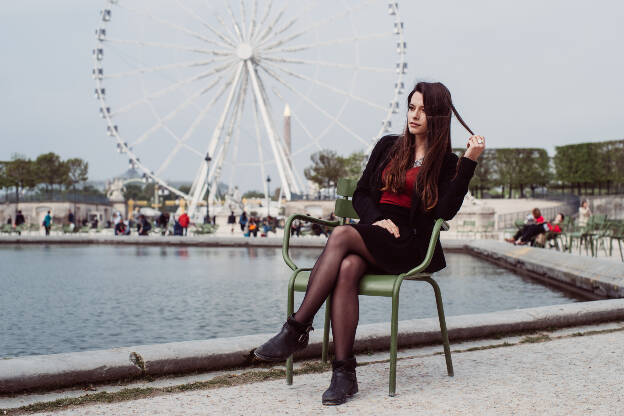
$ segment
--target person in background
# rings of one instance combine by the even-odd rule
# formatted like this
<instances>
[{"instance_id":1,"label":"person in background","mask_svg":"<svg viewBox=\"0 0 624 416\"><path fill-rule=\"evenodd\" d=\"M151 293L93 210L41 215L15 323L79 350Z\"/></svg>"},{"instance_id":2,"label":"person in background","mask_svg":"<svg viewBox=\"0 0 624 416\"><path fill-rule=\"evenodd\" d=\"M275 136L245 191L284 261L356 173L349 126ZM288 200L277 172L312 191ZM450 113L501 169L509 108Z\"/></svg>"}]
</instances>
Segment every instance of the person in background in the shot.
<instances>
[{"instance_id":1,"label":"person in background","mask_svg":"<svg viewBox=\"0 0 624 416\"><path fill-rule=\"evenodd\" d=\"M297 218L291 224L291 236L295 233L297 237L299 237L301 233L302 222Z\"/></svg>"},{"instance_id":2,"label":"person in background","mask_svg":"<svg viewBox=\"0 0 624 416\"><path fill-rule=\"evenodd\" d=\"M585 199L584 201L583 199L579 208L578 217L578 221L577 223L579 227L583 228L587 226L588 221L592 214L588 201Z\"/></svg>"},{"instance_id":3,"label":"person in background","mask_svg":"<svg viewBox=\"0 0 624 416\"><path fill-rule=\"evenodd\" d=\"M244 211L243 211L239 218L239 224L242 232L245 232L245 229L248 222L247 213Z\"/></svg>"},{"instance_id":4,"label":"person in background","mask_svg":"<svg viewBox=\"0 0 624 416\"><path fill-rule=\"evenodd\" d=\"M518 245L525 245L531 242L533 238L537 237L538 235L549 231L559 233L562 231L560 225L565 217L563 213L559 213L556 217L555 220L550 223L542 221L541 223L525 225L522 230L522 234L517 240L512 242L513 244Z\"/></svg>"},{"instance_id":5,"label":"person in background","mask_svg":"<svg viewBox=\"0 0 624 416\"><path fill-rule=\"evenodd\" d=\"M145 215L141 214L138 221L137 226L137 230L138 234L142 236L146 236L149 235L149 232L152 228L150 223L145 216Z\"/></svg>"},{"instance_id":6,"label":"person in background","mask_svg":"<svg viewBox=\"0 0 624 416\"><path fill-rule=\"evenodd\" d=\"M534 208L531 213L528 215L524 226L516 232L512 238L505 238L505 241L514 244L518 242L525 233L530 233L529 228L530 226L542 224L544 223L544 219L539 208Z\"/></svg>"},{"instance_id":7,"label":"person in background","mask_svg":"<svg viewBox=\"0 0 624 416\"><path fill-rule=\"evenodd\" d=\"M25 218L21 210L18 210L18 212L15 218L15 225L18 226L19 226L25 223Z\"/></svg>"},{"instance_id":8,"label":"person in background","mask_svg":"<svg viewBox=\"0 0 624 416\"><path fill-rule=\"evenodd\" d=\"M163 236L166 234L169 221L169 214L164 212L162 212L158 218L157 220L157 224L158 226L161 230L161 235Z\"/></svg>"},{"instance_id":9,"label":"person in background","mask_svg":"<svg viewBox=\"0 0 624 416\"><path fill-rule=\"evenodd\" d=\"M7 225L8 225L12 226L13 224L12 218L9 216L7 220Z\"/></svg>"},{"instance_id":10,"label":"person in background","mask_svg":"<svg viewBox=\"0 0 624 416\"><path fill-rule=\"evenodd\" d=\"M69 228L71 232L73 232L75 228L75 217L71 210L69 210L68 213L68 218Z\"/></svg>"},{"instance_id":11,"label":"person in background","mask_svg":"<svg viewBox=\"0 0 624 416\"><path fill-rule=\"evenodd\" d=\"M228 217L228 224L230 224L231 228L231 233L234 233L234 227L236 223L236 218L234 214L234 211L231 211L231 213Z\"/></svg>"},{"instance_id":12,"label":"person in background","mask_svg":"<svg viewBox=\"0 0 624 416\"><path fill-rule=\"evenodd\" d=\"M257 237L258 228L254 217L252 217L249 221L249 227L248 225L249 234L252 235L252 233L254 237Z\"/></svg>"},{"instance_id":13,"label":"person in background","mask_svg":"<svg viewBox=\"0 0 624 416\"><path fill-rule=\"evenodd\" d=\"M183 231L183 235L186 236L188 231L188 227L190 222L190 218L186 212L183 212L178 219L178 221Z\"/></svg>"},{"instance_id":14,"label":"person in background","mask_svg":"<svg viewBox=\"0 0 624 416\"><path fill-rule=\"evenodd\" d=\"M43 220L42 226L43 225L45 229L45 235L49 237L52 222L51 211L47 211L47 213Z\"/></svg>"},{"instance_id":15,"label":"person in background","mask_svg":"<svg viewBox=\"0 0 624 416\"><path fill-rule=\"evenodd\" d=\"M15 226L19 236L20 234L21 236L21 231L20 226L24 224L25 222L25 218L21 210L18 210L18 211L15 218Z\"/></svg>"}]
</instances>

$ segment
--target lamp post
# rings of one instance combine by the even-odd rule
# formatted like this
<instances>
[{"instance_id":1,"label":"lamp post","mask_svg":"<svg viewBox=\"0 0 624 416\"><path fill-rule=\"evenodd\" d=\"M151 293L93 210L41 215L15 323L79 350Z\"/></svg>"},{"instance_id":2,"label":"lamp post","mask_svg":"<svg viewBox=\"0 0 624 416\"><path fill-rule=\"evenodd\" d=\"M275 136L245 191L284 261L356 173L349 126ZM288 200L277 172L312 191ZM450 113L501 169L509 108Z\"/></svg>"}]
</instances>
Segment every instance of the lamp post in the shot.
<instances>
[{"instance_id":1,"label":"lamp post","mask_svg":"<svg viewBox=\"0 0 624 416\"><path fill-rule=\"evenodd\" d=\"M270 215L270 180L271 182L270 176L267 176L267 180L266 178L267 184L267 219Z\"/></svg>"},{"instance_id":2,"label":"lamp post","mask_svg":"<svg viewBox=\"0 0 624 416\"><path fill-rule=\"evenodd\" d=\"M204 224L207 224L211 222L210 220L209 211L209 184L208 179L207 177L206 184L206 215L204 219ZM207 167L206 174L208 178L209 172L209 166L211 159L208 152L207 153L205 157L205 160L207 164Z\"/></svg>"}]
</instances>

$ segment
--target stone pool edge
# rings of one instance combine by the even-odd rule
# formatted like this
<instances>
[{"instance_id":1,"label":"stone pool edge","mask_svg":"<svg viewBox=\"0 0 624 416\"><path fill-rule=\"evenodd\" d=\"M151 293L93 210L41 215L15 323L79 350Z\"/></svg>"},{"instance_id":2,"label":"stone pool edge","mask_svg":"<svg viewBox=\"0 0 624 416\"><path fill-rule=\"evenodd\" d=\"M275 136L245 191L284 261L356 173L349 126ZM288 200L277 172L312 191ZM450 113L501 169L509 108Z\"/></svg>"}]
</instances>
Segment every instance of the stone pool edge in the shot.
<instances>
[{"instance_id":1,"label":"stone pool edge","mask_svg":"<svg viewBox=\"0 0 624 416\"><path fill-rule=\"evenodd\" d=\"M37 390L50 390L72 386L135 379L148 376L160 376L201 371L212 371L253 365L251 351L274 334L260 334L247 336L138 346L92 351L0 359L0 395ZM585 325L624 319L624 299L605 300L447 317L447 324L451 342L547 329ZM442 342L437 318L399 321L399 348L405 348ZM359 326L355 346L356 353L389 349L390 323L378 323ZM299 359L321 357L322 327L312 334L309 347L297 355Z\"/></svg>"},{"instance_id":2,"label":"stone pool edge","mask_svg":"<svg viewBox=\"0 0 624 416\"><path fill-rule=\"evenodd\" d=\"M498 241L486 240L476 241L450 241L442 246L450 251L460 251L480 257L517 272L527 274L532 277L577 293L591 299L611 299L624 298L624 263L592 257L576 255L569 253L526 246L516 246Z\"/></svg>"}]
</instances>

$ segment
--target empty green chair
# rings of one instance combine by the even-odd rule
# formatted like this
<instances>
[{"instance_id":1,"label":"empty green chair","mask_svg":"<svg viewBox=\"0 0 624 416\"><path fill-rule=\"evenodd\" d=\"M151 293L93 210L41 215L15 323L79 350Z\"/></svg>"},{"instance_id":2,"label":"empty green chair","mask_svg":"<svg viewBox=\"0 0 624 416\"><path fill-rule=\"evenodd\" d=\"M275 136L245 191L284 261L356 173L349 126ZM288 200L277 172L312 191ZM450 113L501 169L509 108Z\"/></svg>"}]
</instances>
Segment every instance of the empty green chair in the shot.
<instances>
[{"instance_id":1,"label":"empty green chair","mask_svg":"<svg viewBox=\"0 0 624 416\"><path fill-rule=\"evenodd\" d=\"M453 369L450 349L440 289L436 282L431 278L431 273L422 272L427 268L431 261L440 230L448 230L448 224L439 218L435 224L425 258L421 264L410 271L396 275L376 274L365 274L360 281L359 295L392 297L390 360L389 389L389 395L394 397L396 389L396 365L398 341L398 325L399 293L403 280L425 281L432 286L436 300L448 375L453 377ZM304 292L307 286L311 268L301 268L294 263L289 254L290 227L295 218L331 227L345 224L348 219L355 219L359 218L352 205L351 201L356 185L356 180L339 179L336 193L344 198L337 198L334 213L340 220L330 221L299 214L292 215L286 220L282 251L283 257L287 265L293 270L288 287L287 317L294 312L294 291ZM326 363L328 356L330 321L330 302L328 298L325 304L325 320L322 351L322 361ZM293 356L287 360L287 383L292 385L293 377Z\"/></svg>"}]
</instances>

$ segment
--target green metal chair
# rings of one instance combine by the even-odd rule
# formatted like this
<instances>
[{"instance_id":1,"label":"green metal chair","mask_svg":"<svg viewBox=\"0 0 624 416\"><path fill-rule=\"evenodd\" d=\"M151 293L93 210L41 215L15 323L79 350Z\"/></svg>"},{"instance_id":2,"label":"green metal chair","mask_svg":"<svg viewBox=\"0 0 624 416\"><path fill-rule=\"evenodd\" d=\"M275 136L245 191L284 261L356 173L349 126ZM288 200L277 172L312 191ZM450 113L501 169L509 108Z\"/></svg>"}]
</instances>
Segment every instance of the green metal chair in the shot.
<instances>
[{"instance_id":1,"label":"green metal chair","mask_svg":"<svg viewBox=\"0 0 624 416\"><path fill-rule=\"evenodd\" d=\"M613 226L613 231L609 237L609 256L613 255L612 254L613 248L613 241L617 241L621 260L624 262L624 255L622 249L622 242L624 239L624 220L620 220Z\"/></svg>"},{"instance_id":2,"label":"green metal chair","mask_svg":"<svg viewBox=\"0 0 624 416\"><path fill-rule=\"evenodd\" d=\"M431 274L422 272L427 268L431 261L440 230L449 230L449 225L440 218L435 223L425 258L420 265L407 272L396 275L374 274L365 274L360 281L359 295L392 297L390 360L389 389L389 395L394 397L396 389L396 367L398 340L398 325L399 293L403 280L425 281L431 285L435 294L448 375L453 376L453 368L440 288L436 282L431 278ZM287 219L284 229L289 231L292 222L296 219L307 221L331 227L345 224L348 219L355 219L359 218L352 205L352 198L356 185L356 180L339 179L337 190L337 194L343 197L336 200L334 214L341 219L334 221L330 221L299 214L293 214ZM294 291L305 292L307 286L311 268L301 268L294 263L289 254L290 233L286 231L283 238L282 253L285 262L293 271L289 281L288 290L287 317L294 313ZM322 352L322 361L326 363L328 356L330 321L330 298L328 297L325 306L325 319ZM293 356L287 359L287 384L293 384Z\"/></svg>"}]
</instances>

